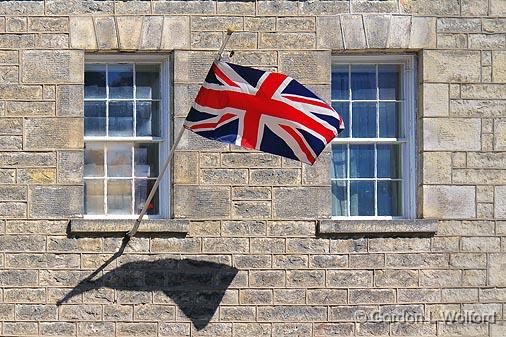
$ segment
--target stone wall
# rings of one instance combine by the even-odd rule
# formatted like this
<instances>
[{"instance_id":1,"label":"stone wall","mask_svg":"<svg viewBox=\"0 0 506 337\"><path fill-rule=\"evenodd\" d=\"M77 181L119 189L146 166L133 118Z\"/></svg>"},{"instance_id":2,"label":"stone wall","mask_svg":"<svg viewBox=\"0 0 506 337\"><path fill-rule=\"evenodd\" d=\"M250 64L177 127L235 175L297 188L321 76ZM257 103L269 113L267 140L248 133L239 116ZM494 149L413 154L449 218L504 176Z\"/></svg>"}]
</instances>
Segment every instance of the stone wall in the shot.
<instances>
[{"instance_id":1,"label":"stone wall","mask_svg":"<svg viewBox=\"0 0 506 337\"><path fill-rule=\"evenodd\" d=\"M506 333L506 6L505 0L297 1L138 1L48 0L44 1L1 1L0 9L0 335L141 336L347 336L351 335L504 337ZM96 52L167 52L173 54L174 130L178 130L228 25L237 29L228 46L236 51L233 62L290 73L329 99L332 53L359 53L410 52L418 55L418 217L439 219L437 235L363 236L319 235L316 221L330 215L329 152L325 152L313 168L274 156L209 141L186 132L175 157L173 172L173 217L189 219L188 234L149 233L132 239L121 256L111 263L92 287L88 282L64 304L56 303L121 247L121 238L99 230L77 236L69 231L68 219L82 215L83 81L84 54ZM379 313L386 320L363 320L363 314ZM94 223L94 229L114 230L111 223ZM486 314L495 314L496 323L478 322ZM475 313L464 323L454 314ZM425 317L424 321L401 322L412 317ZM457 322L443 322L452 313Z\"/></svg>"}]
</instances>

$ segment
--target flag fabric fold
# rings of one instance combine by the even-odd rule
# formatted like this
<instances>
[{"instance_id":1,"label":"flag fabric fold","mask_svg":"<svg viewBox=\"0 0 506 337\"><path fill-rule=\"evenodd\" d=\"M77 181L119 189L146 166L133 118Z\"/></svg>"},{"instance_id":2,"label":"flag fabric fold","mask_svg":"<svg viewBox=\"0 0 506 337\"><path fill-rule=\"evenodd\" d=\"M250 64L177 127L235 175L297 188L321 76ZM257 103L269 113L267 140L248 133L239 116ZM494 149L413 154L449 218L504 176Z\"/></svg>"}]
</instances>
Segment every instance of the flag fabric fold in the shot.
<instances>
[{"instance_id":1,"label":"flag fabric fold","mask_svg":"<svg viewBox=\"0 0 506 337\"><path fill-rule=\"evenodd\" d=\"M196 98L184 123L184 127L204 137L297 160L312 165L325 147L345 127L342 118L335 110L310 90L292 78L281 73L271 72L215 60Z\"/></svg>"}]
</instances>

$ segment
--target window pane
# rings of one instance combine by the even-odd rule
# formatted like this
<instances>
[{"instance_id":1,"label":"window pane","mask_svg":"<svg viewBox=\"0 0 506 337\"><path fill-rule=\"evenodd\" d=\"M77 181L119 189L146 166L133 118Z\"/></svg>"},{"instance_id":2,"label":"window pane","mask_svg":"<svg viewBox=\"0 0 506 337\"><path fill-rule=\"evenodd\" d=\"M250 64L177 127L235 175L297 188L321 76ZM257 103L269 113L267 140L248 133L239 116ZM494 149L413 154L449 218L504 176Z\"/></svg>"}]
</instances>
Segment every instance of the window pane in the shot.
<instances>
[{"instance_id":1,"label":"window pane","mask_svg":"<svg viewBox=\"0 0 506 337\"><path fill-rule=\"evenodd\" d=\"M107 157L107 177L132 177L132 149L130 144L108 144Z\"/></svg>"},{"instance_id":2,"label":"window pane","mask_svg":"<svg viewBox=\"0 0 506 337\"><path fill-rule=\"evenodd\" d=\"M160 99L160 80L159 73L160 69L159 65L138 64L136 67L136 99Z\"/></svg>"},{"instance_id":3,"label":"window pane","mask_svg":"<svg viewBox=\"0 0 506 337\"><path fill-rule=\"evenodd\" d=\"M106 103L103 101L84 101L84 132L85 136L106 136Z\"/></svg>"},{"instance_id":4,"label":"window pane","mask_svg":"<svg viewBox=\"0 0 506 337\"><path fill-rule=\"evenodd\" d=\"M86 214L95 215L99 215L104 214L104 180L91 180L87 179L84 181L85 197L84 199L85 203L85 210Z\"/></svg>"},{"instance_id":5,"label":"window pane","mask_svg":"<svg viewBox=\"0 0 506 337\"><path fill-rule=\"evenodd\" d=\"M349 65L338 65L333 68L332 77L332 89L331 98L337 100L349 100Z\"/></svg>"},{"instance_id":6,"label":"window pane","mask_svg":"<svg viewBox=\"0 0 506 337\"><path fill-rule=\"evenodd\" d=\"M375 210L374 185L374 181L350 181L350 215L355 216L374 216Z\"/></svg>"},{"instance_id":7,"label":"window pane","mask_svg":"<svg viewBox=\"0 0 506 337\"><path fill-rule=\"evenodd\" d=\"M349 102L334 102L333 101L332 106L337 113L342 117L344 122L345 128L339 135L340 138L346 138L350 136L350 129L349 106Z\"/></svg>"},{"instance_id":8,"label":"window pane","mask_svg":"<svg viewBox=\"0 0 506 337\"><path fill-rule=\"evenodd\" d=\"M399 126L400 118L399 119L400 104L393 102L379 102L379 136L387 138L400 138L399 130Z\"/></svg>"},{"instance_id":9,"label":"window pane","mask_svg":"<svg viewBox=\"0 0 506 337\"><path fill-rule=\"evenodd\" d=\"M376 138L376 103L360 103L354 102L352 106L352 137L357 138Z\"/></svg>"},{"instance_id":10,"label":"window pane","mask_svg":"<svg viewBox=\"0 0 506 337\"><path fill-rule=\"evenodd\" d=\"M135 179L135 213L139 215L150 192L155 182L155 179ZM159 201L158 190L157 190L152 200L148 206L147 214L159 214Z\"/></svg>"},{"instance_id":11,"label":"window pane","mask_svg":"<svg viewBox=\"0 0 506 337\"><path fill-rule=\"evenodd\" d=\"M138 101L136 104L136 136L160 136L160 119L159 102L143 101Z\"/></svg>"},{"instance_id":12,"label":"window pane","mask_svg":"<svg viewBox=\"0 0 506 337\"><path fill-rule=\"evenodd\" d=\"M332 181L332 210L334 216L348 216L347 203L347 187L345 181Z\"/></svg>"},{"instance_id":13,"label":"window pane","mask_svg":"<svg viewBox=\"0 0 506 337\"><path fill-rule=\"evenodd\" d=\"M378 177L383 178L401 178L400 165L400 145L396 145L388 144L383 145L377 144L378 157L377 172Z\"/></svg>"},{"instance_id":14,"label":"window pane","mask_svg":"<svg viewBox=\"0 0 506 337\"><path fill-rule=\"evenodd\" d=\"M376 65L351 65L351 76L352 98L354 100L376 100Z\"/></svg>"},{"instance_id":15,"label":"window pane","mask_svg":"<svg viewBox=\"0 0 506 337\"><path fill-rule=\"evenodd\" d=\"M400 100L400 65L378 65L378 78L379 94L379 98L383 100Z\"/></svg>"},{"instance_id":16,"label":"window pane","mask_svg":"<svg viewBox=\"0 0 506 337\"><path fill-rule=\"evenodd\" d=\"M132 184L131 180L107 180L107 204L108 214L132 214L131 206L132 208Z\"/></svg>"},{"instance_id":17,"label":"window pane","mask_svg":"<svg viewBox=\"0 0 506 337\"><path fill-rule=\"evenodd\" d=\"M109 94L109 98L123 98L121 99L129 98L133 98L133 64L116 64L114 65L108 65L108 74Z\"/></svg>"},{"instance_id":18,"label":"window pane","mask_svg":"<svg viewBox=\"0 0 506 337\"><path fill-rule=\"evenodd\" d=\"M343 145L333 144L332 147L332 178L347 178L347 145Z\"/></svg>"},{"instance_id":19,"label":"window pane","mask_svg":"<svg viewBox=\"0 0 506 337\"><path fill-rule=\"evenodd\" d=\"M133 136L133 102L117 101L110 101L109 104L109 136Z\"/></svg>"},{"instance_id":20,"label":"window pane","mask_svg":"<svg viewBox=\"0 0 506 337\"><path fill-rule=\"evenodd\" d=\"M401 215L401 206L400 202L401 188L401 183L398 181L378 181L378 216L397 216Z\"/></svg>"},{"instance_id":21,"label":"window pane","mask_svg":"<svg viewBox=\"0 0 506 337\"><path fill-rule=\"evenodd\" d=\"M99 64L85 64L85 71L84 80L85 84L84 89L84 98L106 98L106 66Z\"/></svg>"},{"instance_id":22,"label":"window pane","mask_svg":"<svg viewBox=\"0 0 506 337\"><path fill-rule=\"evenodd\" d=\"M374 145L350 145L350 178L374 178Z\"/></svg>"},{"instance_id":23,"label":"window pane","mask_svg":"<svg viewBox=\"0 0 506 337\"><path fill-rule=\"evenodd\" d=\"M136 177L158 177L158 167L159 157L158 144L154 143L146 143L144 144L135 144L134 152L135 160L134 172Z\"/></svg>"},{"instance_id":24,"label":"window pane","mask_svg":"<svg viewBox=\"0 0 506 337\"><path fill-rule=\"evenodd\" d=\"M85 143L84 162L84 177L104 177L104 153L103 144L91 143Z\"/></svg>"}]
</instances>

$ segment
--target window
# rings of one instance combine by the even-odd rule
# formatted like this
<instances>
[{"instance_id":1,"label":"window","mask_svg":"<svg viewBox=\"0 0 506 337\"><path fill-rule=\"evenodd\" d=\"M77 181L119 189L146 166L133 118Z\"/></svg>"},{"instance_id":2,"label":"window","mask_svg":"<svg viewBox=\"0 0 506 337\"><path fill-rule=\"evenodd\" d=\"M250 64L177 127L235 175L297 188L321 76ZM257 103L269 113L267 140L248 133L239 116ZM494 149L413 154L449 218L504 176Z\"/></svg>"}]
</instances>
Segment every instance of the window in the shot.
<instances>
[{"instance_id":1,"label":"window","mask_svg":"<svg viewBox=\"0 0 506 337\"><path fill-rule=\"evenodd\" d=\"M332 206L333 218L371 218L375 219L408 218L415 218L415 133L414 56L408 55L387 56L383 55L375 57L363 56L337 57L333 59L331 99L333 107L341 114L345 122L346 130L332 142Z\"/></svg>"},{"instance_id":2,"label":"window","mask_svg":"<svg viewBox=\"0 0 506 337\"><path fill-rule=\"evenodd\" d=\"M99 62L95 59L88 59L85 68L84 105L84 141L85 145L84 160L85 217L132 218L139 214L159 172L159 164L167 151L168 127L167 106L166 102L168 89L165 72L168 65L161 61L155 62L148 57L129 61L114 62L112 58L101 56ZM167 217L168 202L167 198L168 184L167 178L162 183L148 209L148 217Z\"/></svg>"}]
</instances>

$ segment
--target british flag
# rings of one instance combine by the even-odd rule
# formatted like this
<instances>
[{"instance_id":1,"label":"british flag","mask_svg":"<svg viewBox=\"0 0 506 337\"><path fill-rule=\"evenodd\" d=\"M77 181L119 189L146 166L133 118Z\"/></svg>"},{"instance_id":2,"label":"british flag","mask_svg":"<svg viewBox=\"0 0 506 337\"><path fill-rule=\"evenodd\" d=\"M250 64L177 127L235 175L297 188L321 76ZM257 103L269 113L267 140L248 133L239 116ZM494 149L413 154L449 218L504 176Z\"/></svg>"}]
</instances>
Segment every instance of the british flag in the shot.
<instances>
[{"instance_id":1,"label":"british flag","mask_svg":"<svg viewBox=\"0 0 506 337\"><path fill-rule=\"evenodd\" d=\"M184 123L184 127L204 137L286 157L312 164L325 147L344 127L343 120L335 110L311 91L292 78L280 73L264 71L221 61L215 61L208 74Z\"/></svg>"}]
</instances>

